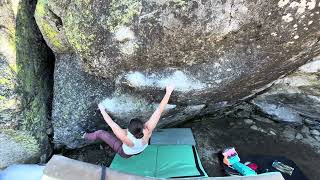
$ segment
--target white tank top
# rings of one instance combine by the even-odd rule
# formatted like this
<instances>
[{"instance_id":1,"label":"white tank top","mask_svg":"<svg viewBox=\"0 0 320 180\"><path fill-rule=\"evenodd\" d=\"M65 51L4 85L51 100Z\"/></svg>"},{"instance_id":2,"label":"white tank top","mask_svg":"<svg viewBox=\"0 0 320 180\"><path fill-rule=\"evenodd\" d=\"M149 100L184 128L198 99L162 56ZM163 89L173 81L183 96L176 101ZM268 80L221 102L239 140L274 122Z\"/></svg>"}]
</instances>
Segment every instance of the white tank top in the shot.
<instances>
[{"instance_id":1,"label":"white tank top","mask_svg":"<svg viewBox=\"0 0 320 180\"><path fill-rule=\"evenodd\" d=\"M127 137L133 142L134 146L132 147L130 147L123 143L122 147L125 154L130 155L138 154L139 153L143 151L148 145L148 143L144 144L143 143L143 138L140 139L136 139L127 129Z\"/></svg>"}]
</instances>

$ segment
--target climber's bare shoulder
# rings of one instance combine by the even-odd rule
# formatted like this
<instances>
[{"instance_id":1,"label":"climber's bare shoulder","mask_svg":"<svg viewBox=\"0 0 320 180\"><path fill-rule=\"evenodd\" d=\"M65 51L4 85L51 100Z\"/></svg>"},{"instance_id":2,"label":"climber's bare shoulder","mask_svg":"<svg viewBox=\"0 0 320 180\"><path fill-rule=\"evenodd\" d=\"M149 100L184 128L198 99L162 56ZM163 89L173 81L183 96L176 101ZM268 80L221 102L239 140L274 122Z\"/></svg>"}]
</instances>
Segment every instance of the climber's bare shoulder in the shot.
<instances>
[{"instance_id":1,"label":"climber's bare shoulder","mask_svg":"<svg viewBox=\"0 0 320 180\"><path fill-rule=\"evenodd\" d=\"M152 131L151 131L145 127L143 130L144 136L143 138L145 142L148 142L152 134Z\"/></svg>"}]
</instances>

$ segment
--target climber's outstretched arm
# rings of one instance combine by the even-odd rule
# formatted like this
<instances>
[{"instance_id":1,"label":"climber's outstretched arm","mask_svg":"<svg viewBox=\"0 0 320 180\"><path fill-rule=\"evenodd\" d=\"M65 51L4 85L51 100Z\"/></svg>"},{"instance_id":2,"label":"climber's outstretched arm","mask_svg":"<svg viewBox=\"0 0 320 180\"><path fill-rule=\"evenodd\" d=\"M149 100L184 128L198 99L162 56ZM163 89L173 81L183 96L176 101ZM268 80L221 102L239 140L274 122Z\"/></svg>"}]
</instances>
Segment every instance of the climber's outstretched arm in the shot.
<instances>
[{"instance_id":1,"label":"climber's outstretched arm","mask_svg":"<svg viewBox=\"0 0 320 180\"><path fill-rule=\"evenodd\" d=\"M104 108L103 105L99 104L98 106L104 119L106 122L111 128L113 132L116 136L119 139L124 143L129 146L133 146L132 142L127 138L127 135L125 130L120 127L117 123L115 123L107 113Z\"/></svg>"},{"instance_id":2,"label":"climber's outstretched arm","mask_svg":"<svg viewBox=\"0 0 320 180\"><path fill-rule=\"evenodd\" d=\"M166 87L166 93L159 106L156 110L152 115L149 120L145 123L145 128L151 133L155 128L157 124L160 119L162 113L164 109L168 102L172 92L174 89L174 85L170 85Z\"/></svg>"}]
</instances>

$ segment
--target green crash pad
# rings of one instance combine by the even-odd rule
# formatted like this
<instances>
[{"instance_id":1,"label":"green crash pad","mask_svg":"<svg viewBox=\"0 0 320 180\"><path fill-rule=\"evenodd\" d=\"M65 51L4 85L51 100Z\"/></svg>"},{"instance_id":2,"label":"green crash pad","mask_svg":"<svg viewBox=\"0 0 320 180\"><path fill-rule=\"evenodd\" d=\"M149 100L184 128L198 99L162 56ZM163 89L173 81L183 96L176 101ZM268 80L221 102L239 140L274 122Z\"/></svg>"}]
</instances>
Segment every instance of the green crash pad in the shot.
<instances>
[{"instance_id":1,"label":"green crash pad","mask_svg":"<svg viewBox=\"0 0 320 180\"><path fill-rule=\"evenodd\" d=\"M150 145L140 154L132 157L128 159L124 159L118 155L116 155L111 164L110 167L112 169L131 174L149 177L165 178L180 177L208 177L203 168L200 161L195 147L191 145Z\"/></svg>"}]
</instances>

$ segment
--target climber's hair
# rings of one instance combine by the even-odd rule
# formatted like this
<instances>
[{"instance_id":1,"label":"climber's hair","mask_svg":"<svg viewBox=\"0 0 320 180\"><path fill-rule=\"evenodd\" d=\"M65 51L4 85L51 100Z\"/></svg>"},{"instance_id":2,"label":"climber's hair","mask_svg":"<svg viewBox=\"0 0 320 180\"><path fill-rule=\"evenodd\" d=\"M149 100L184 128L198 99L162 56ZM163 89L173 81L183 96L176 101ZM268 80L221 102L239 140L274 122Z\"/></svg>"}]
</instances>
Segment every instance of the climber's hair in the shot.
<instances>
[{"instance_id":1,"label":"climber's hair","mask_svg":"<svg viewBox=\"0 0 320 180\"><path fill-rule=\"evenodd\" d=\"M144 136L143 131L144 127L144 123L139 119L137 118L133 118L135 119L131 119L128 127L129 132L135 137L135 138L140 139Z\"/></svg>"}]
</instances>

